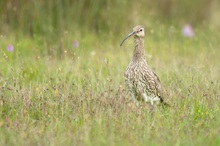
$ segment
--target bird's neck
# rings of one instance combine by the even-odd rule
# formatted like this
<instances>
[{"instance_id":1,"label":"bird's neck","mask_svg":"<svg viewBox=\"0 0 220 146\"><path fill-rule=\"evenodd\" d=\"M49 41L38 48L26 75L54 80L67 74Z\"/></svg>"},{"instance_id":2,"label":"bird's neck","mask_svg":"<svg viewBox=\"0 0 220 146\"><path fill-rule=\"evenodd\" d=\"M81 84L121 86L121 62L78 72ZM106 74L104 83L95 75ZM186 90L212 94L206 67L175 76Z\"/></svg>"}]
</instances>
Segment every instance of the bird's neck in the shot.
<instances>
[{"instance_id":1,"label":"bird's neck","mask_svg":"<svg viewBox=\"0 0 220 146\"><path fill-rule=\"evenodd\" d=\"M145 60L145 56L144 43L144 39L145 38L141 37L134 36L134 50L133 54L132 61L136 61Z\"/></svg>"}]
</instances>

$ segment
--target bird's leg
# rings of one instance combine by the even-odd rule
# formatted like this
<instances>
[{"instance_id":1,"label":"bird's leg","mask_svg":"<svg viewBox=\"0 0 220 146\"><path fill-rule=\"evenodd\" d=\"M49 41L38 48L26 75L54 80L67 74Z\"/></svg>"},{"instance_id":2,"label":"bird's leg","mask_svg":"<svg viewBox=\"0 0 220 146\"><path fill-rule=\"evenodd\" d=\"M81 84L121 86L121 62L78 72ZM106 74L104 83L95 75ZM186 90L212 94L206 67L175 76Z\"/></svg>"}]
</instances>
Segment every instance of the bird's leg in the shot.
<instances>
[{"instance_id":1,"label":"bird's leg","mask_svg":"<svg viewBox=\"0 0 220 146\"><path fill-rule=\"evenodd\" d=\"M133 100L136 105L136 107L139 107L139 103L137 99L135 98L135 94L132 94L132 98Z\"/></svg>"}]
</instances>

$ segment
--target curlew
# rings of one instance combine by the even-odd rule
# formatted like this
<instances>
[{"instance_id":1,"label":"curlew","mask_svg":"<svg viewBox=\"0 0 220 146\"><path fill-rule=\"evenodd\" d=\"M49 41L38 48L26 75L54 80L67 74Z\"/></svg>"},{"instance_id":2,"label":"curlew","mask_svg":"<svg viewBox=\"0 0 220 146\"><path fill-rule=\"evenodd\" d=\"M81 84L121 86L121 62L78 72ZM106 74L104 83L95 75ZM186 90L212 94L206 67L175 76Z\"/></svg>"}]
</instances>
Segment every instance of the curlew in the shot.
<instances>
[{"instance_id":1,"label":"curlew","mask_svg":"<svg viewBox=\"0 0 220 146\"><path fill-rule=\"evenodd\" d=\"M122 45L126 39L133 35L134 37L134 49L132 58L128 66L127 67L124 75L125 79L125 83L128 88L129 93L131 93L132 97L135 101L140 100L147 102L145 103L149 102L153 105L156 101L157 104L159 102L164 104L167 105L163 100L161 85L160 81L158 77L149 67L146 61L145 57L144 42L144 38L145 34L144 32L144 28L140 26L137 26L133 28L133 32L132 32L125 37L120 45L121 47Z\"/></svg>"}]
</instances>

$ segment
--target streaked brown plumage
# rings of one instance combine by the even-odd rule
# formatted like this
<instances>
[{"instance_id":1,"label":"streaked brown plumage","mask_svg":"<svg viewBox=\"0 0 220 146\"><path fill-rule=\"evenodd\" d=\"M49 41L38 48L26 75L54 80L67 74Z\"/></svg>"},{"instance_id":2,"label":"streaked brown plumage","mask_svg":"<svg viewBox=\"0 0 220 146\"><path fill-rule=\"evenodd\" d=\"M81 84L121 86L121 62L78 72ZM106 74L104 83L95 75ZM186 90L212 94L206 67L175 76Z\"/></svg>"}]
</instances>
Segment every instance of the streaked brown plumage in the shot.
<instances>
[{"instance_id":1,"label":"streaked brown plumage","mask_svg":"<svg viewBox=\"0 0 220 146\"><path fill-rule=\"evenodd\" d=\"M150 102L152 104L157 101L162 102L163 104L163 99L160 80L157 75L151 70L147 64L145 57L144 42L144 28L140 26L137 26L133 28L133 32L128 35L128 36L122 41L121 46L125 40L131 36L134 35L134 50L132 58L130 62L130 63L126 69L124 76L125 76L125 82L128 88L134 99L143 100L146 102Z\"/></svg>"}]
</instances>

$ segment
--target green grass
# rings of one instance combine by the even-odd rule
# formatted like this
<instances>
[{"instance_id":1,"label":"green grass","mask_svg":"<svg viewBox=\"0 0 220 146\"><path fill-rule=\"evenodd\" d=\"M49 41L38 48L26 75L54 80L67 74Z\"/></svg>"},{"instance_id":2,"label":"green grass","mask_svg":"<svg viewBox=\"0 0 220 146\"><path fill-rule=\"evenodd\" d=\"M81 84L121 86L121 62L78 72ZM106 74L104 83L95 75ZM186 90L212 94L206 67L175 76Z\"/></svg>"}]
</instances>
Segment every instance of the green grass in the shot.
<instances>
[{"instance_id":1,"label":"green grass","mask_svg":"<svg viewBox=\"0 0 220 146\"><path fill-rule=\"evenodd\" d=\"M1 37L0 72L0 145L168 145L220 145L220 73L220 68L219 61L220 49L219 38L211 31L203 32L202 29L198 29L196 38L192 39L183 38L178 32L179 27L171 34L167 34L167 27L159 27L152 33L148 34L145 40L148 64L153 68L160 78L168 101L173 107L164 110L158 106L152 116L148 108L143 103L138 109L133 105L125 91L123 75L124 71L130 60L133 50L132 39L127 40L123 47L119 47L120 42L126 34L121 34L115 38L102 35L100 36L90 33L85 34L75 33L65 33L55 42L51 42L43 41L39 35L32 39L27 36L18 35L5 36ZM14 52L7 52L5 48L9 44L13 44L15 48ZM72 46L72 40L78 40L80 45L77 49Z\"/></svg>"}]
</instances>

